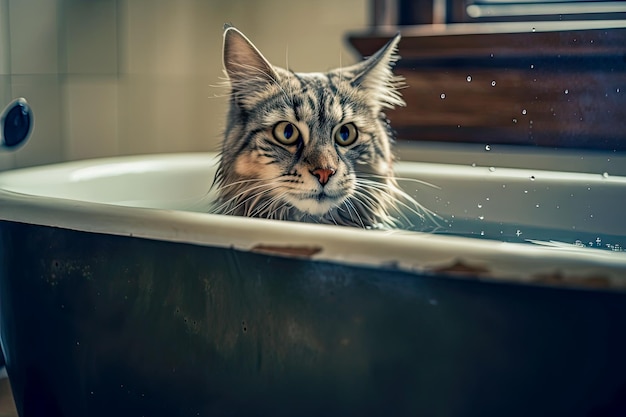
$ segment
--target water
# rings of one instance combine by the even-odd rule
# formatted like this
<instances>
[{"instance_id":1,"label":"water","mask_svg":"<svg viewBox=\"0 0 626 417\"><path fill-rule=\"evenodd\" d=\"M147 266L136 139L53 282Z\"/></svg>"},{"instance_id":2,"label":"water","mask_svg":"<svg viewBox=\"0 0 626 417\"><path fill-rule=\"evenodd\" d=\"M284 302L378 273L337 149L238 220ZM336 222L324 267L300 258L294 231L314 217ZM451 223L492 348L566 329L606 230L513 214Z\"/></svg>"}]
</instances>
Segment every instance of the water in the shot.
<instances>
[{"instance_id":1,"label":"water","mask_svg":"<svg viewBox=\"0 0 626 417\"><path fill-rule=\"evenodd\" d=\"M621 235L601 234L571 230L542 228L517 224L511 224L481 220L450 218L447 223L440 221L441 228L436 229L433 233L481 239L494 240L504 242L553 246L577 248L587 248L595 250L605 250L617 252L626 252L626 236Z\"/></svg>"}]
</instances>

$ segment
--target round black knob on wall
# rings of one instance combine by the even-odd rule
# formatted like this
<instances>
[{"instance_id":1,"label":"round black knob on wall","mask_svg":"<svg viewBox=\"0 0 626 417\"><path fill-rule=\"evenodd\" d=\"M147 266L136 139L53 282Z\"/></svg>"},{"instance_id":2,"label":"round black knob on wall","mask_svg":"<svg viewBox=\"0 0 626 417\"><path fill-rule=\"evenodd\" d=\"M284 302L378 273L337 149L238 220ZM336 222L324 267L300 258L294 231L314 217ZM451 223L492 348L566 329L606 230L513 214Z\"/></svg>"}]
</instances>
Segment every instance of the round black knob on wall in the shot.
<instances>
[{"instance_id":1,"label":"round black knob on wall","mask_svg":"<svg viewBox=\"0 0 626 417\"><path fill-rule=\"evenodd\" d=\"M33 122L33 117L31 108L24 98L19 98L14 100L5 107L0 120L0 146L6 148L14 148L26 142L32 130Z\"/></svg>"}]
</instances>

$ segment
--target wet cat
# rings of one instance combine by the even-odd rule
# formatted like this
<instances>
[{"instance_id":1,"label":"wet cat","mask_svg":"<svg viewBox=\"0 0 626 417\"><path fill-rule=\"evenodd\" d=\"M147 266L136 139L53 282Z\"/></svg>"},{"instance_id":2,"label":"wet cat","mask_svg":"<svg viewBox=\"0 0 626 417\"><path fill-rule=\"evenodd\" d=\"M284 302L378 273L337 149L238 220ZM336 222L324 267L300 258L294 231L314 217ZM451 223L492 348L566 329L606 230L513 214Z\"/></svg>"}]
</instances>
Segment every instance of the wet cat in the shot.
<instances>
[{"instance_id":1,"label":"wet cat","mask_svg":"<svg viewBox=\"0 0 626 417\"><path fill-rule=\"evenodd\" d=\"M217 188L218 197L212 209L213 213L360 227L408 227L418 219L424 219L425 210L398 187L393 171L392 131L383 113L384 109L405 105L398 90L404 83L390 71L398 58L395 53L400 39L399 33L370 58L352 66L323 73L296 73L270 64L253 44L236 28L226 25L224 33L223 62L230 90L230 103L225 134L214 184Z\"/></svg>"}]
</instances>

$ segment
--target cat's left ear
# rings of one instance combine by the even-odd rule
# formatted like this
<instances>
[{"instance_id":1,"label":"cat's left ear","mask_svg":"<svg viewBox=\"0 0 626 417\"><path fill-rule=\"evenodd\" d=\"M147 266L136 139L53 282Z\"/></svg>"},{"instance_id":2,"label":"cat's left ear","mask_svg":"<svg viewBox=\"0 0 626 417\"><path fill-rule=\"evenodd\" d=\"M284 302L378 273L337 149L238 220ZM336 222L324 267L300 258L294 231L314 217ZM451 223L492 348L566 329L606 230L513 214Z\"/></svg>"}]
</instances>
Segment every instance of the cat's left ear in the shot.
<instances>
[{"instance_id":1,"label":"cat's left ear","mask_svg":"<svg viewBox=\"0 0 626 417\"><path fill-rule=\"evenodd\" d=\"M349 68L354 75L351 82L354 87L366 89L377 102L383 107L391 108L395 106L404 106L405 104L398 89L404 86L403 78L393 74L392 68L398 59L397 51L401 36L399 32L389 42L367 59Z\"/></svg>"},{"instance_id":2,"label":"cat's left ear","mask_svg":"<svg viewBox=\"0 0 626 417\"><path fill-rule=\"evenodd\" d=\"M251 84L268 83L275 81L277 78L276 74L272 66L246 36L233 26L225 25L224 30L223 59L224 68L231 84L232 88L236 90L249 88Z\"/></svg>"}]
</instances>

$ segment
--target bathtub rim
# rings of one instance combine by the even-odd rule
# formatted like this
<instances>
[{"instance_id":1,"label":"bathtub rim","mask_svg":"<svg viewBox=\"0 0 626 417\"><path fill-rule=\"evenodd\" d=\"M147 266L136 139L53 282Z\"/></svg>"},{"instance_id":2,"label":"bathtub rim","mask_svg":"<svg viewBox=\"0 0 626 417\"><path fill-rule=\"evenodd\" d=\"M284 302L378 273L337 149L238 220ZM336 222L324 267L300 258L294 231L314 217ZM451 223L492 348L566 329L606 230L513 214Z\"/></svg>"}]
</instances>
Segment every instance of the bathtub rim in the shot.
<instances>
[{"instance_id":1,"label":"bathtub rim","mask_svg":"<svg viewBox=\"0 0 626 417\"><path fill-rule=\"evenodd\" d=\"M575 288L590 288L626 290L626 253L572 247L531 245L446 235L435 235L413 232L370 230L218 215L183 211L134 207L25 194L9 191L0 187L0 220L102 234L106 234L197 245L222 247L281 256L309 258L313 260L359 266L400 269L409 272L502 282L545 284ZM54 165L81 166L88 164L143 160L147 158L168 159L173 155L177 158L209 156L213 154L164 154L106 158ZM358 251L354 250L354 242L358 242ZM19 171L6 173L15 176Z\"/></svg>"}]
</instances>

